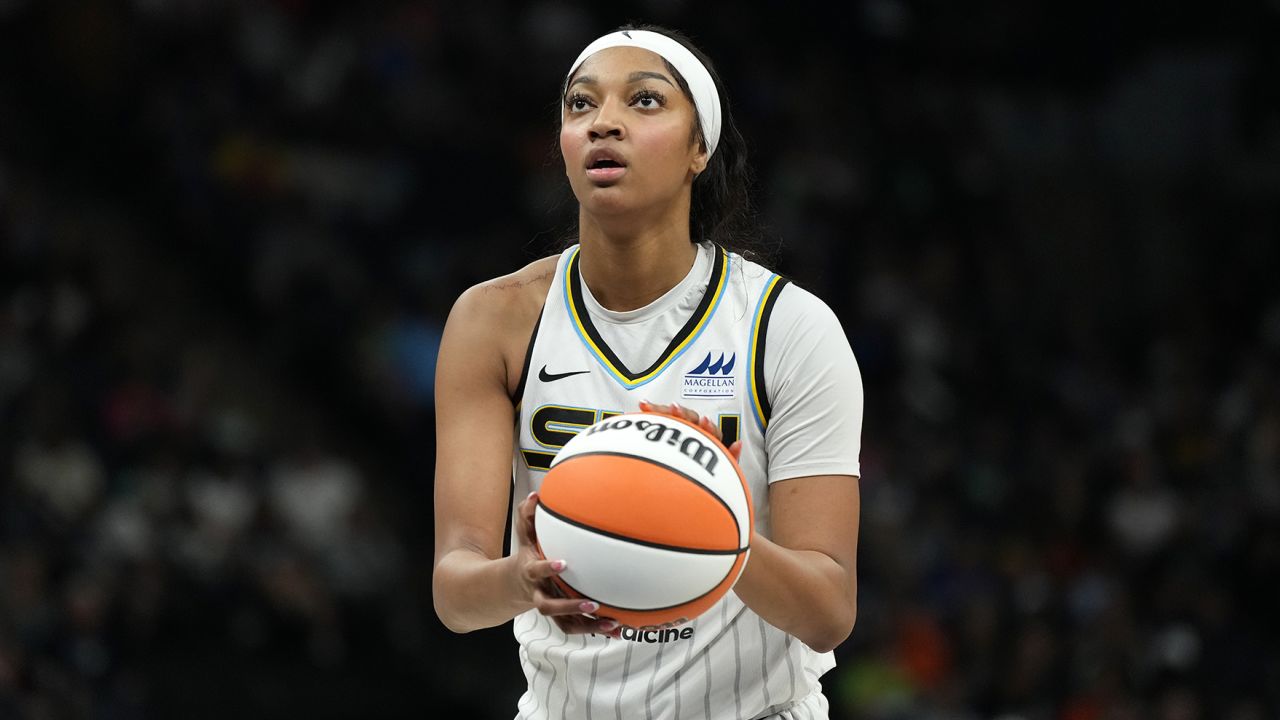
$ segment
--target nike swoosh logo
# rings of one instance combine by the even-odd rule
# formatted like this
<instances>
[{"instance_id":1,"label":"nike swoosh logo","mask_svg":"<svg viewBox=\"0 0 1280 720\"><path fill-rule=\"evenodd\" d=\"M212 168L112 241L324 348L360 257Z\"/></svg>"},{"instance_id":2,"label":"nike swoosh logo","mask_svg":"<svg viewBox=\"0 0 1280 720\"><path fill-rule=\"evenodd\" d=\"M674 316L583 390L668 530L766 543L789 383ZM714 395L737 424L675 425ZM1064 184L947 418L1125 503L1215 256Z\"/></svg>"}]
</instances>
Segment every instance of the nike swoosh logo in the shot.
<instances>
[{"instance_id":1,"label":"nike swoosh logo","mask_svg":"<svg viewBox=\"0 0 1280 720\"><path fill-rule=\"evenodd\" d=\"M539 380L543 382L549 382L580 374L590 373L590 370L574 371L563 373L548 373L546 364L540 370L538 376Z\"/></svg>"}]
</instances>

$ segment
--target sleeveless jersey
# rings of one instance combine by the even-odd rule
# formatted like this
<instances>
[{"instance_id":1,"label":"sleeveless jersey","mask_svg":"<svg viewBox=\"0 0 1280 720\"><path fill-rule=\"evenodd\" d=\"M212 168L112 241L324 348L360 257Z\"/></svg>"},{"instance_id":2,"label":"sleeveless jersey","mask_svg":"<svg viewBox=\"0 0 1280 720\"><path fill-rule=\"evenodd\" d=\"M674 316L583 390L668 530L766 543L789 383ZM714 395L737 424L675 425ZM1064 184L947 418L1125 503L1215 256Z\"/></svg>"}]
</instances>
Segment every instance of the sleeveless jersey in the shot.
<instances>
[{"instance_id":1,"label":"sleeveless jersey","mask_svg":"<svg viewBox=\"0 0 1280 720\"><path fill-rule=\"evenodd\" d=\"M705 243L700 251L713 255L709 280L696 307L648 368L628 368L608 344L589 313L577 245L562 254L529 348L516 398L518 426L513 461L515 499L537 490L555 453L578 431L610 415L636 411L641 400L680 404L719 424L727 445L740 438L743 442L740 464L752 493L757 531L769 537L769 474L765 439L772 413L764 356L771 314L783 291L804 293L765 268ZM832 653L817 653L792 636L768 624L730 592L703 615L675 629L623 628L621 640L601 635L567 635L534 609L514 618L521 663L529 684L518 705L520 719L587 718L596 720L632 718L826 718L826 705L817 678L835 665ZM856 446L851 449L853 460L834 469L856 476ZM857 431L861 422L861 385L858 379ZM622 354L633 357L645 348L627 348Z\"/></svg>"}]
</instances>

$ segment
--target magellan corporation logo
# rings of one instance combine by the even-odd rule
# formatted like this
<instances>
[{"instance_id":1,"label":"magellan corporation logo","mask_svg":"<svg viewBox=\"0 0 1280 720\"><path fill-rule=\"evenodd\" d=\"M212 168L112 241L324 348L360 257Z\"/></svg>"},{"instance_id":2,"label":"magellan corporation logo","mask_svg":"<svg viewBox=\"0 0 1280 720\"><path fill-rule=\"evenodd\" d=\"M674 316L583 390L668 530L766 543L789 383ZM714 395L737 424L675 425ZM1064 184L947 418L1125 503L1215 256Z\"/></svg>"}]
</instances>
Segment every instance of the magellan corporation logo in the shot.
<instances>
[{"instance_id":1,"label":"magellan corporation logo","mask_svg":"<svg viewBox=\"0 0 1280 720\"><path fill-rule=\"evenodd\" d=\"M710 351L695 368L684 375L682 396L688 398L706 398L733 397L735 393L735 377L733 370L736 359L736 353L729 354L719 351Z\"/></svg>"}]
</instances>

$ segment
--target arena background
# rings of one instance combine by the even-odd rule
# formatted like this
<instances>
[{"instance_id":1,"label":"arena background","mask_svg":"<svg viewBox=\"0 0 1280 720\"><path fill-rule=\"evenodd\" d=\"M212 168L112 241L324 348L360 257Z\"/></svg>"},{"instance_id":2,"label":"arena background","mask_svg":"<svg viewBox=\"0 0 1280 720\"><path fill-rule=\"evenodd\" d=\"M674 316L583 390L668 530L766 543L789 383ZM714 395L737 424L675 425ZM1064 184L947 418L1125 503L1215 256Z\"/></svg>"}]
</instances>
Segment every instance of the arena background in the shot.
<instances>
[{"instance_id":1,"label":"arena background","mask_svg":"<svg viewBox=\"0 0 1280 720\"><path fill-rule=\"evenodd\" d=\"M1280 717L1277 578L1280 556L1280 4L866 0L845 4L702 2L315 2L307 0L0 0L0 718L511 718L522 683L509 627L456 637L431 612L433 371L441 325L454 296L473 282L510 271L558 244L575 213L554 152L557 84L586 41L631 18L688 30L718 63L755 160L761 227L777 242L776 266L836 308L860 361L866 389L859 620L825 683L837 719L1254 720Z\"/></svg>"}]
</instances>

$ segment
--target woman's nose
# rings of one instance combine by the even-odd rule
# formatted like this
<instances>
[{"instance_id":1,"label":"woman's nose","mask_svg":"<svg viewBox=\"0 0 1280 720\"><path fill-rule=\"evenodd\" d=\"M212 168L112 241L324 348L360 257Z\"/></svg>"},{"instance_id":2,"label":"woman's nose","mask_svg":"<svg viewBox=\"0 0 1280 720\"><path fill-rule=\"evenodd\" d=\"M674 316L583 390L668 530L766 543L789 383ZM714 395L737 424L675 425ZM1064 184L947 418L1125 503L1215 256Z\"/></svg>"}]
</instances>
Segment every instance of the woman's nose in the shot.
<instances>
[{"instance_id":1,"label":"woman's nose","mask_svg":"<svg viewBox=\"0 0 1280 720\"><path fill-rule=\"evenodd\" d=\"M617 101L606 101L596 114L589 128L590 139L600 139L611 136L621 139L625 136L625 128L617 116L619 111Z\"/></svg>"}]
</instances>

